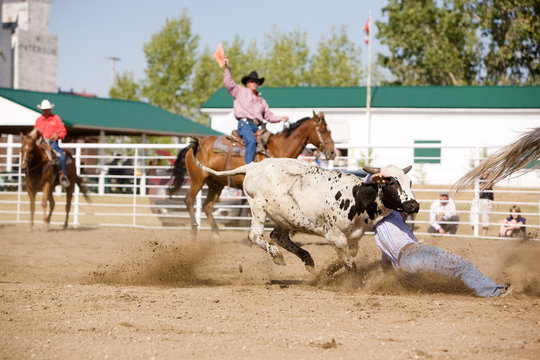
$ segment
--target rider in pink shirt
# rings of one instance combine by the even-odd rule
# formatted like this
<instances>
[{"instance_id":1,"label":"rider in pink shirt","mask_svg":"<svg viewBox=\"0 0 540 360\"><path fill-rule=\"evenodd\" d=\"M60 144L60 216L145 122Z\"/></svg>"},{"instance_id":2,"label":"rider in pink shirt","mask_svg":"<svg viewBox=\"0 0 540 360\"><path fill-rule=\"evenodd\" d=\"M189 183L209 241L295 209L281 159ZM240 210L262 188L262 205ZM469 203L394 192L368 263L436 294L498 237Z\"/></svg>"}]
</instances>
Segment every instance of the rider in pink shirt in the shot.
<instances>
[{"instance_id":1,"label":"rider in pink shirt","mask_svg":"<svg viewBox=\"0 0 540 360\"><path fill-rule=\"evenodd\" d=\"M225 67L223 77L223 83L229 93L234 99L233 107L234 115L238 121L237 129L245 144L245 164L249 163L254 160L256 149L256 144L255 133L260 125L265 122L276 123L281 121L286 122L289 118L286 116L279 116L275 115L270 111L267 103L258 91L258 87L264 82L264 78L259 78L257 72L253 71L248 75L242 78L242 82L246 87L241 86L234 81L231 74L229 66L229 61L225 56L224 61Z\"/></svg>"}]
</instances>

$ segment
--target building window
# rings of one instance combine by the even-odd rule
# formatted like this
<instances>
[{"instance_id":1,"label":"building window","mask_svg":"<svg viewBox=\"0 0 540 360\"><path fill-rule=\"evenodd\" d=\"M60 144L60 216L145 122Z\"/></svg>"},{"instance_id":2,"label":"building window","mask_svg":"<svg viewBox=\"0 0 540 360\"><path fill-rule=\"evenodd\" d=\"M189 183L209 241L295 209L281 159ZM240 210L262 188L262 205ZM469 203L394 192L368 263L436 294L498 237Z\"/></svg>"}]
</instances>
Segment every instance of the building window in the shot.
<instances>
[{"instance_id":1,"label":"building window","mask_svg":"<svg viewBox=\"0 0 540 360\"><path fill-rule=\"evenodd\" d=\"M441 140L415 140L414 143L417 144L435 144L440 145L437 147L428 147L416 148L415 146L414 153L414 163L432 163L441 164L441 147L440 149Z\"/></svg>"},{"instance_id":2,"label":"building window","mask_svg":"<svg viewBox=\"0 0 540 360\"><path fill-rule=\"evenodd\" d=\"M537 160L533 162L527 166L526 165L526 169L533 169L539 167L540 164L540 160Z\"/></svg>"}]
</instances>

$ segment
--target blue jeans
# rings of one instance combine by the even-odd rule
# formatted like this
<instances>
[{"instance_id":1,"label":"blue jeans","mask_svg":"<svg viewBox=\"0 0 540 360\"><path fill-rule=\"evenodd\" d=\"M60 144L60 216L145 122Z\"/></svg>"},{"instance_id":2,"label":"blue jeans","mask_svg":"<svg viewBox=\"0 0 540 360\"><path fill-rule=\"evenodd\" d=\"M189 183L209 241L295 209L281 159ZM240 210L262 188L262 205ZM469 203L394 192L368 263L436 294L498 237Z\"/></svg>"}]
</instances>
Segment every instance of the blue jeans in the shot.
<instances>
[{"instance_id":1,"label":"blue jeans","mask_svg":"<svg viewBox=\"0 0 540 360\"><path fill-rule=\"evenodd\" d=\"M257 143L256 142L255 133L259 128L251 121L247 121L242 119L238 121L237 130L243 141L245 145L245 165L253 161L255 157L256 151L256 147Z\"/></svg>"},{"instance_id":2,"label":"blue jeans","mask_svg":"<svg viewBox=\"0 0 540 360\"><path fill-rule=\"evenodd\" d=\"M457 255L440 248L424 244L415 243L409 245L401 251L399 261L400 275L406 280L413 282L417 279L419 275L431 275L458 280L480 297L488 297L500 295L500 291L504 286L499 285L492 280L483 275L473 264Z\"/></svg>"},{"instance_id":3,"label":"blue jeans","mask_svg":"<svg viewBox=\"0 0 540 360\"><path fill-rule=\"evenodd\" d=\"M58 141L51 141L50 144L51 148L55 151L64 174L67 175L67 169L65 155L63 151L59 146Z\"/></svg>"}]
</instances>

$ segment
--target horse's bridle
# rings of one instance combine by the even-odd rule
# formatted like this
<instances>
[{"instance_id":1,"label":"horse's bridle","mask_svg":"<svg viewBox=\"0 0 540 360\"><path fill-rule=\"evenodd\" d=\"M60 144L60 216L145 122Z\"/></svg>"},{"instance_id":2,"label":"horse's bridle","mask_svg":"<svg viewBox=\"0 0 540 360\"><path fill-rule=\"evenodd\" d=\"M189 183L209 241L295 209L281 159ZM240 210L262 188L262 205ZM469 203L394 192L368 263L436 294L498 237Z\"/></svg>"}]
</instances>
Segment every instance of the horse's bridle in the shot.
<instances>
[{"instance_id":1,"label":"horse's bridle","mask_svg":"<svg viewBox=\"0 0 540 360\"><path fill-rule=\"evenodd\" d=\"M39 151L38 147L39 145L34 142L32 150L28 151L25 152L21 151L21 155L26 152L27 162L26 172L30 173L34 171L40 167L39 163L35 165L32 167L30 166L32 158L36 155L34 155L30 154L34 151ZM47 165L40 171L45 172L50 165L48 162Z\"/></svg>"},{"instance_id":2,"label":"horse's bridle","mask_svg":"<svg viewBox=\"0 0 540 360\"><path fill-rule=\"evenodd\" d=\"M318 148L318 150L324 153L326 149L326 144L332 142L332 140L324 141L323 140L322 135L319 128L323 120L322 118L318 117L319 119L319 121L315 123L315 130L319 139L320 144ZM306 146L307 144L307 139L306 141Z\"/></svg>"}]
</instances>

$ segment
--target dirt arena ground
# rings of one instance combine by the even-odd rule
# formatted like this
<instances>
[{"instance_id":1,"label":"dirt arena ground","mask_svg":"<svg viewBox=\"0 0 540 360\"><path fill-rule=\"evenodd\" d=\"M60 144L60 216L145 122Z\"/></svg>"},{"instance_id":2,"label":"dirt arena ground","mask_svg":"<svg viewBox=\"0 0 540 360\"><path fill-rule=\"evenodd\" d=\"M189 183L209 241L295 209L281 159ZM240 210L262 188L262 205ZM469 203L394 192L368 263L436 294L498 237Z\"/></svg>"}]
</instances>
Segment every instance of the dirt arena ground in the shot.
<instances>
[{"instance_id":1,"label":"dirt arena ground","mask_svg":"<svg viewBox=\"0 0 540 360\"><path fill-rule=\"evenodd\" d=\"M540 242L495 241L491 240L424 238L424 242L446 248L470 260L485 274L500 282L512 282L514 293L504 298L480 299L450 287L439 289L408 288L392 275L382 273L378 262L380 254L371 235L363 239L358 257L359 277L354 280L341 271L332 279L309 274L295 256L286 252L287 267L277 267L261 249L245 244L246 232L225 232L217 243L205 232L195 240L190 232L125 228L51 230L35 229L32 233L23 225L0 225L0 359L371 359L540 359ZM337 255L321 238L301 235L294 238L312 254L319 271Z\"/></svg>"}]
</instances>

